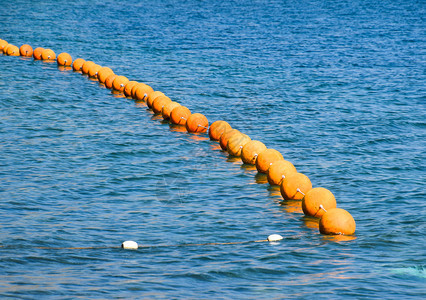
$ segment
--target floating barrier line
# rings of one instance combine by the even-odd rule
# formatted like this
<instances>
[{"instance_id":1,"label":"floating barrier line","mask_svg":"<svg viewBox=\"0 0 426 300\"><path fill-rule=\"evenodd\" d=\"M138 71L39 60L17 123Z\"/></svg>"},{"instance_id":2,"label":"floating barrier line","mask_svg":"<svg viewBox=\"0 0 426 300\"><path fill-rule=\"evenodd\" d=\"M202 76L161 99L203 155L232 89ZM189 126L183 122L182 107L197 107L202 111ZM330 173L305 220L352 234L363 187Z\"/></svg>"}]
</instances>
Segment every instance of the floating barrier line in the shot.
<instances>
[{"instance_id":1,"label":"floating barrier line","mask_svg":"<svg viewBox=\"0 0 426 300\"><path fill-rule=\"evenodd\" d=\"M39 47L33 50L30 45L23 45L19 48L0 38L0 52L12 56L33 56L35 60L56 61L59 67L67 66L86 75L104 84L113 93L123 93L128 97L132 96L135 101L140 100L140 94L143 93L147 106L157 114L161 113L164 119L170 118L172 124L185 126L188 133L208 132L211 140L219 141L222 149L227 151L230 156L240 157L244 163L255 165L258 172L267 174L268 182L272 185L279 185L281 194L284 200L301 200L303 213L308 216L319 217L319 233L334 235L340 234L351 235L355 233L356 224L350 213L343 209L337 208L335 197L329 190L320 187L312 189L312 183L306 175L299 173L291 162L285 161L282 154L274 149L268 149L262 142L250 140L252 138L231 127L226 121L216 121L210 125L206 117L199 113L192 114L190 110L176 102L177 106L172 107L168 116L164 114L166 106L174 102L160 91L154 91L153 88L143 83L131 82L126 76L117 76L109 67L102 67L93 62L78 58L73 63L71 56L67 53L60 53L57 59L54 50ZM252 142L259 142L256 146L252 146L251 151L252 155L245 156L245 146ZM292 167L280 165L283 161ZM275 169L275 175L271 176L271 169ZM136 243L131 241L130 250ZM107 72L101 76L101 70ZM293 173L287 174L291 168Z\"/></svg>"},{"instance_id":2,"label":"floating barrier line","mask_svg":"<svg viewBox=\"0 0 426 300\"><path fill-rule=\"evenodd\" d=\"M165 248L184 247L207 246L213 246L220 245L218 246L230 245L249 244L254 243L277 242L283 239L282 236L275 234L268 236L268 239L256 240L246 241L224 242L219 242L197 243L178 244L174 244L144 245L137 245L136 242L130 241L123 242L122 247L112 246L105 246L83 247L52 247L44 246L24 247L26 248L30 248L46 250L80 250L103 249L118 249L123 248L127 249L148 248ZM12 248L15 250L16 246L8 245L0 245L0 248ZM128 247L129 244L134 247Z\"/></svg>"}]
</instances>

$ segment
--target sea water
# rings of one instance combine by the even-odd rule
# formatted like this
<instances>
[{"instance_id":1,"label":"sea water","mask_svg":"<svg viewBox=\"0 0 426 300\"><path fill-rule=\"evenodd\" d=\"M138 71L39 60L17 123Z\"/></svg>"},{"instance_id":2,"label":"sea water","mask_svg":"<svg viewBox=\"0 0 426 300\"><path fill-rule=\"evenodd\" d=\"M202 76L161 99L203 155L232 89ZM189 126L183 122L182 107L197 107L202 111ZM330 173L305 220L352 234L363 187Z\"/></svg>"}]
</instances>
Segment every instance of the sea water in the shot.
<instances>
[{"instance_id":1,"label":"sea water","mask_svg":"<svg viewBox=\"0 0 426 300\"><path fill-rule=\"evenodd\" d=\"M224 153L204 134L189 134L172 127L141 104L114 94L97 82L70 70L61 70L53 63L0 55L0 297L34 299L109 299L113 298L150 299L281 299L285 298L326 299L421 299L425 297L425 110L425 3L421 1L49 1L19 1L2 1L0 12L0 38L18 46L25 44L65 52L113 69L115 73L146 84L213 121L224 120L251 137L280 152L317 187L325 187L334 193L338 206L352 213L357 225L355 236L347 239L320 235L315 220L303 216L299 202L283 202L278 189L267 184L265 176ZM135 251L119 249L124 240L134 240L142 247ZM255 242L275 233L284 236L279 243Z\"/></svg>"}]
</instances>

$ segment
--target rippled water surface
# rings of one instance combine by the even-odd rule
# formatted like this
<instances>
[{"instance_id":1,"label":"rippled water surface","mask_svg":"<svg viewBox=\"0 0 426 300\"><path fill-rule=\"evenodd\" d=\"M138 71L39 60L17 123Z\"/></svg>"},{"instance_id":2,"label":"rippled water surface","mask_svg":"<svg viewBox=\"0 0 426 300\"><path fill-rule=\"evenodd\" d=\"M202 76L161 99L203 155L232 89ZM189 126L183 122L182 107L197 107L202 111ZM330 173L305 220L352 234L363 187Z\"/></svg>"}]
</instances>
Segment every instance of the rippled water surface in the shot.
<instances>
[{"instance_id":1,"label":"rippled water surface","mask_svg":"<svg viewBox=\"0 0 426 300\"><path fill-rule=\"evenodd\" d=\"M58 69L56 64L0 55L0 297L33 299L174 298L279 299L283 298L330 299L342 298L419 299L426 297L425 196L425 5L422 1L56 1L19 1L3 2L0 12L0 38L18 46L26 43L71 54L112 68L117 74L146 83L184 105L207 116L210 122L220 119L281 153L312 181L314 187L326 187L335 194L338 206L349 211L357 222L356 236L345 239L320 235L315 220L304 217L298 202L283 202L279 191L253 169L226 155L204 134L191 135L176 129L133 100L120 97L79 73ZM144 247L133 252L118 248L124 240L134 240ZM280 243L248 242L263 239L275 232L285 237ZM238 241L249 243L222 245L198 245L205 243L229 243Z\"/></svg>"}]
</instances>

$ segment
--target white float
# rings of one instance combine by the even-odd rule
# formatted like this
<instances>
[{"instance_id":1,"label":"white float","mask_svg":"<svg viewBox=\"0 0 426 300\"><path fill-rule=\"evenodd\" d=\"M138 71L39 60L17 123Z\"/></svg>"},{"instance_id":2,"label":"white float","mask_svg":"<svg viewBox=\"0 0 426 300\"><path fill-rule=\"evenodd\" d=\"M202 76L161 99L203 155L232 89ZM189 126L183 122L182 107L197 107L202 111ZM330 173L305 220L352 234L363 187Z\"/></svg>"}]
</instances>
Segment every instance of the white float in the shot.
<instances>
[{"instance_id":1,"label":"white float","mask_svg":"<svg viewBox=\"0 0 426 300\"><path fill-rule=\"evenodd\" d=\"M122 243L121 248L125 249L129 249L133 250L138 249L138 244L136 242L132 241L126 241Z\"/></svg>"},{"instance_id":2,"label":"white float","mask_svg":"<svg viewBox=\"0 0 426 300\"><path fill-rule=\"evenodd\" d=\"M282 240L284 238L281 235L277 234L271 234L273 235L269 235L267 239L270 242L274 242Z\"/></svg>"}]
</instances>

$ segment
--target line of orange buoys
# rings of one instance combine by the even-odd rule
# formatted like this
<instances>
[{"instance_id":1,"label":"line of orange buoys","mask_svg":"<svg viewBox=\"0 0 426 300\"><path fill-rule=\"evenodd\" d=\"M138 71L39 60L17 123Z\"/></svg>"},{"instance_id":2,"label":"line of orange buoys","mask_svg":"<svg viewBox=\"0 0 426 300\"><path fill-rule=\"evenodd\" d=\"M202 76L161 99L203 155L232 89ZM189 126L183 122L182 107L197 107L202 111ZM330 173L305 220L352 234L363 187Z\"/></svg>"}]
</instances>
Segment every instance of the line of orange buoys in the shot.
<instances>
[{"instance_id":1,"label":"line of orange buoys","mask_svg":"<svg viewBox=\"0 0 426 300\"><path fill-rule=\"evenodd\" d=\"M280 187L280 192L284 200L299 200L304 214L319 221L319 230L321 234L338 235L351 235L355 233L356 224L350 213L343 209L336 207L336 200L332 192L322 187L313 188L310 179L304 174L298 172L292 163L284 159L283 155L278 150L267 148L262 142L252 139L238 130L232 128L230 124L225 121L216 121L210 125L206 117L199 113L193 113L186 107L177 102L173 101L161 91L155 91L147 84L135 81L130 81L127 77L115 74L112 69L98 65L94 62L78 58L73 61L71 56L66 53L62 53L57 56L53 50L39 47L33 50L31 46L26 44L19 48L0 39L0 52L12 56L32 56L35 60L56 61L59 66L67 67L97 80L115 93L120 93L135 100L144 102L155 114L160 115L174 125L184 126L187 132L193 133L208 132L210 139L214 141L218 141L222 150L227 151L230 156L241 158L244 164L255 166L258 172L266 174L269 183Z\"/></svg>"}]
</instances>

